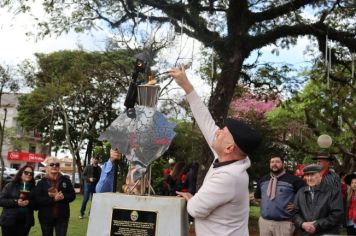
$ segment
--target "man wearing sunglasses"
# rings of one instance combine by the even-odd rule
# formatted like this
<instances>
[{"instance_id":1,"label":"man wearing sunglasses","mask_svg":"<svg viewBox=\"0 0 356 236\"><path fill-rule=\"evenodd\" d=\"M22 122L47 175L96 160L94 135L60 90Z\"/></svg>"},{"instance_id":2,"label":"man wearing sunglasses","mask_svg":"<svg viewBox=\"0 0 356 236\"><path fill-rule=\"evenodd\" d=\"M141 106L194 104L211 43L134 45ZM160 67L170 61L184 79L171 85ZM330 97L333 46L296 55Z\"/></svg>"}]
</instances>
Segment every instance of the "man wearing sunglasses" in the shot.
<instances>
[{"instance_id":1,"label":"man wearing sunglasses","mask_svg":"<svg viewBox=\"0 0 356 236\"><path fill-rule=\"evenodd\" d=\"M249 192L248 187L249 181L249 177L246 170L250 167L251 163L248 157L258 146L261 141L261 134L241 121L233 119L226 119L225 124L221 129L216 125L209 111L195 91L192 85L188 79L183 68L174 68L168 73L174 78L176 82L185 92L193 114L196 121L211 149L215 158L206 175L202 186L195 195L185 192L177 192L177 194L187 200L187 209L189 214L195 218L195 228L197 236L215 235L224 236L233 236L248 235L249 199Z\"/></svg>"},{"instance_id":2,"label":"man wearing sunglasses","mask_svg":"<svg viewBox=\"0 0 356 236\"><path fill-rule=\"evenodd\" d=\"M56 236L66 236L70 213L69 203L75 200L75 192L70 179L60 173L60 163L58 159L54 157L49 157L46 161L46 174L38 183L35 190L35 196L37 203L39 212L38 213L38 217L41 225L42 235L45 236L52 236L55 229Z\"/></svg>"}]
</instances>

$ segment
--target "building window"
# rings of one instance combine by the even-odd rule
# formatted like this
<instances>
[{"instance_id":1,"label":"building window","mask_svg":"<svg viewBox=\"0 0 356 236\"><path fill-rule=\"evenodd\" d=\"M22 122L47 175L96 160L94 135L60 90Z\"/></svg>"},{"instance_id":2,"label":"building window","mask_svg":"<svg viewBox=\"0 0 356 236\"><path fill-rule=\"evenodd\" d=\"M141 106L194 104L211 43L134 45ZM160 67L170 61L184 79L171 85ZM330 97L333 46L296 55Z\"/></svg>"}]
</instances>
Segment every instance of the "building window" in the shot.
<instances>
[{"instance_id":1,"label":"building window","mask_svg":"<svg viewBox=\"0 0 356 236\"><path fill-rule=\"evenodd\" d=\"M23 129L19 122L18 123L16 118L14 118L13 121L15 125L14 124L15 128L15 136L22 136L24 132L23 133Z\"/></svg>"},{"instance_id":2,"label":"building window","mask_svg":"<svg viewBox=\"0 0 356 236\"><path fill-rule=\"evenodd\" d=\"M33 144L29 144L29 153L36 153L36 146Z\"/></svg>"},{"instance_id":3,"label":"building window","mask_svg":"<svg viewBox=\"0 0 356 236\"><path fill-rule=\"evenodd\" d=\"M11 164L11 168L13 168L17 170L20 168L21 164L17 164L13 163Z\"/></svg>"}]
</instances>

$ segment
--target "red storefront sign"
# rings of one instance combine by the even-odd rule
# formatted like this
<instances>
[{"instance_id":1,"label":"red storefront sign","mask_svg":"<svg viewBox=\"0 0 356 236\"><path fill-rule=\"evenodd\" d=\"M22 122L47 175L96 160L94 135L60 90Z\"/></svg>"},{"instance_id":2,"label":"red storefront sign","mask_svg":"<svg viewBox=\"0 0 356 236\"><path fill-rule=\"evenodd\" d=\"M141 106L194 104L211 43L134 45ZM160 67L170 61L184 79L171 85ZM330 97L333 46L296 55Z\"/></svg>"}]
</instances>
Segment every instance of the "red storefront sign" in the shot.
<instances>
[{"instance_id":1,"label":"red storefront sign","mask_svg":"<svg viewBox=\"0 0 356 236\"><path fill-rule=\"evenodd\" d=\"M46 159L46 155L44 154L33 153L25 152L15 152L9 151L8 154L8 160L18 161L31 162L42 162Z\"/></svg>"}]
</instances>

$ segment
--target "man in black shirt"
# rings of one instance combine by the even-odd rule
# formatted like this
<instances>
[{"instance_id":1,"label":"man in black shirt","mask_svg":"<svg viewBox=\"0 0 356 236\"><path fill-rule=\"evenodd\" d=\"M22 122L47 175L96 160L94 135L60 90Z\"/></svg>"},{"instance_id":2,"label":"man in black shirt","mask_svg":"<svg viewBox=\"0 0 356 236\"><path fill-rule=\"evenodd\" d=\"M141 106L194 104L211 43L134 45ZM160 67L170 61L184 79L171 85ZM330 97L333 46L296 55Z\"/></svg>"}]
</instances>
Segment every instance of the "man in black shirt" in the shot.
<instances>
[{"instance_id":1,"label":"man in black shirt","mask_svg":"<svg viewBox=\"0 0 356 236\"><path fill-rule=\"evenodd\" d=\"M101 168L98 164L98 159L97 157L93 157L91 163L92 161L92 164L85 167L84 172L83 170L84 190L84 194L82 204L80 211L80 216L78 218L83 219L86 207L86 205L88 201L90 196L94 193L95 193L95 188L98 181L100 177L101 172Z\"/></svg>"}]
</instances>

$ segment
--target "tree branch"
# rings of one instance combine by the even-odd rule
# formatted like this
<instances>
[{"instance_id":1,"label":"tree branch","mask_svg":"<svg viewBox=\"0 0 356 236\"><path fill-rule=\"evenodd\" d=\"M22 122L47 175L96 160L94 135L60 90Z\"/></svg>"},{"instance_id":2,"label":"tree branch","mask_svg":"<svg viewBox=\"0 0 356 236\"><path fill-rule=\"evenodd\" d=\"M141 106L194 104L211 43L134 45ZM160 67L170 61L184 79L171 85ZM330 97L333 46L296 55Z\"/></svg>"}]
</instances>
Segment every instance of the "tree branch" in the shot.
<instances>
[{"instance_id":1,"label":"tree branch","mask_svg":"<svg viewBox=\"0 0 356 236\"><path fill-rule=\"evenodd\" d=\"M166 17L150 17L150 20L162 22L163 18L167 22L175 21L176 23L174 24L177 32L183 26L183 32L189 36L194 38L200 41L207 46L212 46L217 47L218 43L221 42L221 38L217 32L210 31L207 26L205 19L199 16L199 8L193 8L196 12L188 12L188 9L192 9L192 6L186 5L179 3L167 3L167 1L161 0L141 0L140 2L154 8L160 10L168 16ZM189 29L183 25L184 24L180 25L176 22L181 22L183 18L183 20L185 25L189 26L192 29Z\"/></svg>"},{"instance_id":2,"label":"tree branch","mask_svg":"<svg viewBox=\"0 0 356 236\"><path fill-rule=\"evenodd\" d=\"M261 22L267 20L271 20L273 19L289 13L307 5L308 4L315 2L315 0L295 0L290 2L289 2L280 6L269 9L262 12L256 13L252 13L251 15L251 19L253 23Z\"/></svg>"},{"instance_id":3,"label":"tree branch","mask_svg":"<svg viewBox=\"0 0 356 236\"><path fill-rule=\"evenodd\" d=\"M334 40L342 44L348 48L352 52L350 53L356 52L356 42L355 33L346 32L337 30L329 27L322 23L318 22L318 23L308 25L306 24L299 24L291 26L285 25L275 28L263 34L254 37L250 37L249 41L250 51L264 46L269 44L274 43L279 39L285 37L296 37L306 35L312 35L318 37L326 36L327 34L330 40Z\"/></svg>"}]
</instances>

